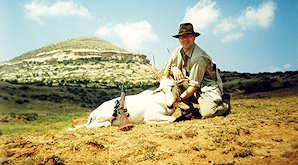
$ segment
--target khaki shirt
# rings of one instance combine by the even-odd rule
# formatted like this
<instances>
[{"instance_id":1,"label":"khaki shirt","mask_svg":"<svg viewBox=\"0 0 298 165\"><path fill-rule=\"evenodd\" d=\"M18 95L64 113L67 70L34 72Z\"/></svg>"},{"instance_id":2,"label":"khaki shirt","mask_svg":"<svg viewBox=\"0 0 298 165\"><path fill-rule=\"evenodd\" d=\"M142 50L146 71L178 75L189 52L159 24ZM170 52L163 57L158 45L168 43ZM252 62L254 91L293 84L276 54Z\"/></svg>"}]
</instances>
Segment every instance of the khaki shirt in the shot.
<instances>
[{"instance_id":1,"label":"khaki shirt","mask_svg":"<svg viewBox=\"0 0 298 165\"><path fill-rule=\"evenodd\" d=\"M187 52L185 53L181 46L177 47L173 52L170 58L169 63L171 63L172 68L173 67L177 67L183 72L184 76L187 76L189 80L189 85L192 86L196 87L201 88L204 86L209 85L216 83L222 91L222 82L215 64L212 63L212 60L210 56L203 50L195 44L194 44L192 48ZM184 55L188 57L185 62L183 59Z\"/></svg>"}]
</instances>

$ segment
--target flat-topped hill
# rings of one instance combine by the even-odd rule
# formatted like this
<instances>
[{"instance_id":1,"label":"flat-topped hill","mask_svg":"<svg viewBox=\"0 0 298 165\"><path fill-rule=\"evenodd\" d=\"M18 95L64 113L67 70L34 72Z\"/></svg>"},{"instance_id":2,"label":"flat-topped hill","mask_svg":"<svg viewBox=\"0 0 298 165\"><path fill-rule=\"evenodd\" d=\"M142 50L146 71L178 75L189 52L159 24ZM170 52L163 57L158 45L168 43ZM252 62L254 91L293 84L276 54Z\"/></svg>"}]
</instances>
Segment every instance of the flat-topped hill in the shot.
<instances>
[{"instance_id":1,"label":"flat-topped hill","mask_svg":"<svg viewBox=\"0 0 298 165\"><path fill-rule=\"evenodd\" d=\"M8 62L0 64L0 76L2 81L11 81L19 83L40 83L46 85L51 85L55 86L69 84L67 85L89 84L96 83L97 85L108 86L114 86L120 83L125 83L131 86L139 86L143 84L150 85L154 84L158 81L156 78L157 70L151 66L145 55L131 53L108 42L97 38L79 38L65 41L53 44L27 52L16 58Z\"/></svg>"}]
</instances>

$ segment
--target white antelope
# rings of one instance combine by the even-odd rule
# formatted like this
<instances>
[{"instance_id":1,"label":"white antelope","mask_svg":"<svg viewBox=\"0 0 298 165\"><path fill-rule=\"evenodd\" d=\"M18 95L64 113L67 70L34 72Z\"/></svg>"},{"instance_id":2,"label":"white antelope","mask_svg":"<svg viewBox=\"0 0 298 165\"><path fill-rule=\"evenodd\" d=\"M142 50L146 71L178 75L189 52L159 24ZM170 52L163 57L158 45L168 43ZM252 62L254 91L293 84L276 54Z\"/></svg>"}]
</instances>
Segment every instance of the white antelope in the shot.
<instances>
[{"instance_id":1,"label":"white antelope","mask_svg":"<svg viewBox=\"0 0 298 165\"><path fill-rule=\"evenodd\" d=\"M153 124L160 124L165 123L172 122L177 118L171 116L174 112L176 108L176 99L180 96L180 92L178 86L182 82L175 82L174 80L164 77L160 82L160 86L155 90L146 90L138 94L134 95L129 95L125 97L125 104L129 115L128 119L134 124L142 123ZM115 102L121 98L119 97L102 103L99 107L92 111L86 123L75 127L78 128L85 126L88 128L106 127L112 125L120 126L119 118L112 120L111 119L114 112Z\"/></svg>"}]
</instances>

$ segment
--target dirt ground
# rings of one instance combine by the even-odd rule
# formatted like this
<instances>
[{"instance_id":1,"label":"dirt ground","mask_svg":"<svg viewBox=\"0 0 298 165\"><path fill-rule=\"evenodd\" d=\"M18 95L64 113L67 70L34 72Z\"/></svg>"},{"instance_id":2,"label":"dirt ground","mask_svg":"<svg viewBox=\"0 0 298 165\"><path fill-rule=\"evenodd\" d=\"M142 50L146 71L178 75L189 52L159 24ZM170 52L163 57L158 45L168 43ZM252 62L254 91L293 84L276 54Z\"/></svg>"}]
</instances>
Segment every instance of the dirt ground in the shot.
<instances>
[{"instance_id":1,"label":"dirt ground","mask_svg":"<svg viewBox=\"0 0 298 165\"><path fill-rule=\"evenodd\" d=\"M298 87L263 93L256 93L251 95L232 97L232 113L226 117L217 117L213 118L172 123L161 125L147 125L143 124L137 125L130 131L126 132L120 132L117 127L100 128L88 130L84 128L73 131L53 131L45 133L30 133L19 135L4 135L0 136L0 162L3 164L224 164L228 165L237 164L287 164L298 165Z\"/></svg>"}]
</instances>

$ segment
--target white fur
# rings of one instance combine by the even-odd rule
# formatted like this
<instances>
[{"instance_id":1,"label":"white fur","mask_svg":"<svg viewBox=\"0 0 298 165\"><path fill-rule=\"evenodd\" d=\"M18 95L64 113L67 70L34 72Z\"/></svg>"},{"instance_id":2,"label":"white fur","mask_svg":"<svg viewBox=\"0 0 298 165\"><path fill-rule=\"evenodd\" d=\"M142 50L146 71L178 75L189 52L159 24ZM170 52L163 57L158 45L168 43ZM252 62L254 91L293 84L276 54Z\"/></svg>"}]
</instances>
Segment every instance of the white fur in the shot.
<instances>
[{"instance_id":1,"label":"white fur","mask_svg":"<svg viewBox=\"0 0 298 165\"><path fill-rule=\"evenodd\" d=\"M166 78L162 78L159 88L153 91L151 90L147 90L135 95L129 95L125 97L125 103L127 110L129 114L129 121L135 124L141 123L156 124L160 124L165 123L172 122L176 119L170 115L174 114L175 108L176 100L179 95L179 89L174 81ZM88 128L106 127L112 125L119 125L119 119L117 118L111 123L110 121L113 113L116 100L120 100L120 97L113 99L105 102L93 111L90 113L87 123L75 128L79 128L85 126ZM167 107L175 107L171 109Z\"/></svg>"}]
</instances>

